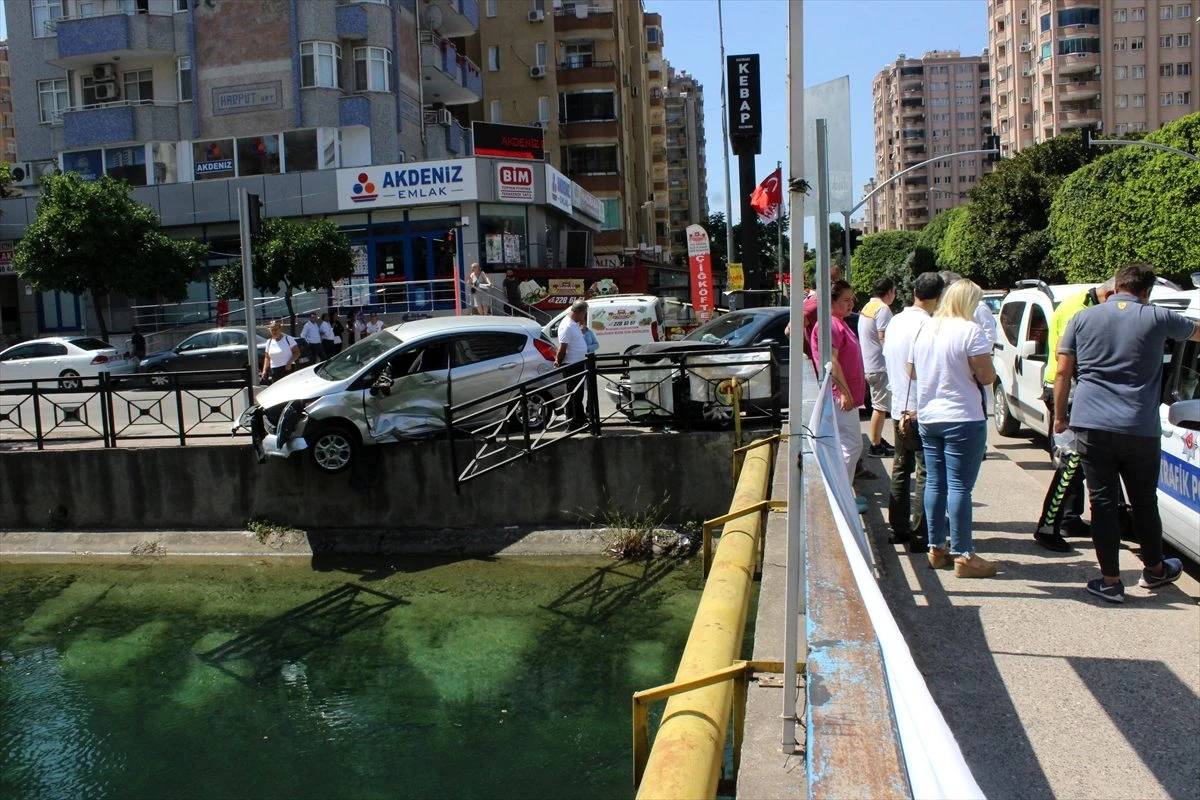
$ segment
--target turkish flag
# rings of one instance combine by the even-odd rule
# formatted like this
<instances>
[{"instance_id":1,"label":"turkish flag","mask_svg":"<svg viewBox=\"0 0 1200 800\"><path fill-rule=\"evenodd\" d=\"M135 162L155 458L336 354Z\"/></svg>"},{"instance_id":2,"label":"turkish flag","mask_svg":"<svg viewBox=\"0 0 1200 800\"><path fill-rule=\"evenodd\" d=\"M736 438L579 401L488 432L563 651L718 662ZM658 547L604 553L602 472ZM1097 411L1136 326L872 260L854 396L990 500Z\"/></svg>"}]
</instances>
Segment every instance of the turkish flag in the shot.
<instances>
[{"instance_id":1,"label":"turkish flag","mask_svg":"<svg viewBox=\"0 0 1200 800\"><path fill-rule=\"evenodd\" d=\"M752 194L750 200L750 204L757 213L761 222L768 223L775 221L781 216L782 202L781 167L777 169L761 182Z\"/></svg>"}]
</instances>

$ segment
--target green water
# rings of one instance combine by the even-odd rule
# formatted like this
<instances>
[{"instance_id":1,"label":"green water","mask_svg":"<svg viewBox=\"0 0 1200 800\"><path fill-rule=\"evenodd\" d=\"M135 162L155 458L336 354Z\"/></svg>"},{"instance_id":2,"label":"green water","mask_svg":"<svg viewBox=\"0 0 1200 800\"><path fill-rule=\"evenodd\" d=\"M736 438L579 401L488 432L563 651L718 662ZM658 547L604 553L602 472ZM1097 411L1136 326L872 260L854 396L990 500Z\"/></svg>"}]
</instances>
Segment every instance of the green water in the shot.
<instances>
[{"instance_id":1,"label":"green water","mask_svg":"<svg viewBox=\"0 0 1200 800\"><path fill-rule=\"evenodd\" d=\"M0 563L0 796L5 800L67 798L612 798L631 796L630 695L672 678L700 595L699 561L642 565L560 559L420 560L406 557L395 562L362 562L315 570L306 559L262 562Z\"/></svg>"}]
</instances>

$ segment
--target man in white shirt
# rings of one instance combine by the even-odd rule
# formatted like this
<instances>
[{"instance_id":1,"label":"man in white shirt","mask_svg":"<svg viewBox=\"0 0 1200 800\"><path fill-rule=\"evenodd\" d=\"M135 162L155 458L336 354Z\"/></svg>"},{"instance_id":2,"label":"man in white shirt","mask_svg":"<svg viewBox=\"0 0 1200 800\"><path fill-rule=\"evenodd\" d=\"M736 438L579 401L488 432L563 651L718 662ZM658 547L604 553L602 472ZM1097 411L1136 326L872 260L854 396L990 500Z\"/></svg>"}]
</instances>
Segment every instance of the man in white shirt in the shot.
<instances>
[{"instance_id":1,"label":"man in white shirt","mask_svg":"<svg viewBox=\"0 0 1200 800\"><path fill-rule=\"evenodd\" d=\"M311 365L323 361L322 352L321 337L317 311L310 314L301 331L301 338L305 344L305 350Z\"/></svg>"},{"instance_id":2,"label":"man in white shirt","mask_svg":"<svg viewBox=\"0 0 1200 800\"><path fill-rule=\"evenodd\" d=\"M376 312L371 312L370 315L369 320L366 324L365 329L367 335L371 335L380 332L384 326L383 320L379 320Z\"/></svg>"},{"instance_id":3,"label":"man in white shirt","mask_svg":"<svg viewBox=\"0 0 1200 800\"><path fill-rule=\"evenodd\" d=\"M563 319L559 326L558 334L559 346L554 363L555 367L567 367L563 371L563 377L571 379L566 386L570 392L567 404L567 412L569 424L572 428L587 422L583 406L583 373L587 347L582 327L587 322L588 306L584 300L578 300L571 306L570 311Z\"/></svg>"},{"instance_id":4,"label":"man in white shirt","mask_svg":"<svg viewBox=\"0 0 1200 800\"><path fill-rule=\"evenodd\" d=\"M336 353L335 344L335 335L328 314L321 314L319 328L324 359L327 359Z\"/></svg>"},{"instance_id":5,"label":"man in white shirt","mask_svg":"<svg viewBox=\"0 0 1200 800\"><path fill-rule=\"evenodd\" d=\"M895 444L889 501L889 523L892 529L891 543L908 543L910 552L924 552L927 545L927 528L924 515L925 464L923 450L909 448L899 430L899 421L904 411L916 409L916 388L907 371L913 342L934 311L945 284L939 273L927 272L915 278L913 293L914 303L891 320L882 349L891 394L890 415L893 421ZM916 476L915 488L918 503L912 504L912 476L915 469Z\"/></svg>"},{"instance_id":6,"label":"man in white shirt","mask_svg":"<svg viewBox=\"0 0 1200 800\"><path fill-rule=\"evenodd\" d=\"M882 430L891 400L888 391L888 377L882 352L886 329L893 316L890 307L895 300L895 287L892 280L885 277L876 281L873 287L872 297L859 313L857 328L866 382L869 389L873 410L869 428L869 445L867 455L875 457L890 457L894 455L894 447L882 438Z\"/></svg>"}]
</instances>

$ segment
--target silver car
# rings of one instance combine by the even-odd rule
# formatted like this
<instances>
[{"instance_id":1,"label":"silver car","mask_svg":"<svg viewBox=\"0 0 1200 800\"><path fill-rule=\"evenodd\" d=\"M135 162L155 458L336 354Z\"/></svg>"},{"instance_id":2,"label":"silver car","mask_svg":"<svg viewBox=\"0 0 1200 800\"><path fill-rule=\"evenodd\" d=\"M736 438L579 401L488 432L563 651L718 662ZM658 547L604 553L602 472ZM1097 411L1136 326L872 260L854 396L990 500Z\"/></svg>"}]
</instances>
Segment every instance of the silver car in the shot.
<instances>
[{"instance_id":1,"label":"silver car","mask_svg":"<svg viewBox=\"0 0 1200 800\"><path fill-rule=\"evenodd\" d=\"M337 473L349 467L360 447L445 432L445 405L472 401L551 371L556 349L533 321L523 318L475 317L439 317L390 327L357 343L316 367L306 368L261 391L241 422L261 438L261 454L284 457L306 449L319 470ZM532 396L528 413L530 427L544 427L551 412L551 394Z\"/></svg>"}]
</instances>

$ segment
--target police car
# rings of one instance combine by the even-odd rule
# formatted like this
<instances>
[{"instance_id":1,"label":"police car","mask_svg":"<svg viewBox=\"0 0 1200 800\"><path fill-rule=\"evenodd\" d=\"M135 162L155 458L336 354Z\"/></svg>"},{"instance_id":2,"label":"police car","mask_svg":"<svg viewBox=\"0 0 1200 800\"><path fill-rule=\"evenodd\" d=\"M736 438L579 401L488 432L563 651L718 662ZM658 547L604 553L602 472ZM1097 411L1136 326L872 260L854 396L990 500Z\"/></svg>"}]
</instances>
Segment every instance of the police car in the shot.
<instances>
[{"instance_id":1,"label":"police car","mask_svg":"<svg viewBox=\"0 0 1200 800\"><path fill-rule=\"evenodd\" d=\"M1162 402L1160 409L1162 431L1158 498L1164 538L1193 560L1200 563L1200 341L1174 342L1164 373ZM1152 301L1172 308L1192 320L1200 321L1200 289L1181 290L1172 296L1162 293Z\"/></svg>"}]
</instances>

